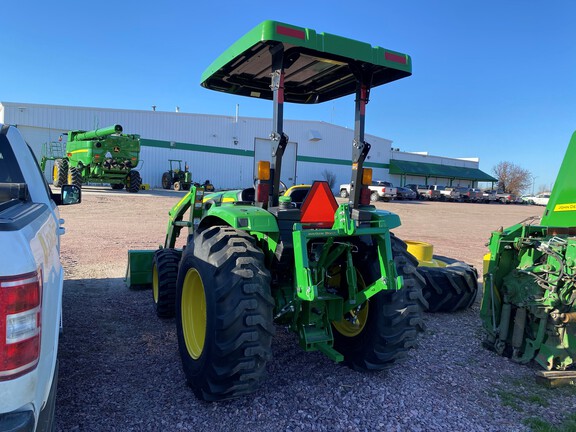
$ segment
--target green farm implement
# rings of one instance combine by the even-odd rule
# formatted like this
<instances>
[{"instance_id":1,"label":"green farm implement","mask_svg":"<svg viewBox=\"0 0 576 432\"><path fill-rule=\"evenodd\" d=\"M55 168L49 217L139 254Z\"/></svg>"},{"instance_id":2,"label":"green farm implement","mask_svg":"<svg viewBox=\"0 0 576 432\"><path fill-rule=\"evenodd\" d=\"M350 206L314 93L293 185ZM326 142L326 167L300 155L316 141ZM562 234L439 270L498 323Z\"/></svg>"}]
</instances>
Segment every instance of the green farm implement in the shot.
<instances>
[{"instance_id":1,"label":"green farm implement","mask_svg":"<svg viewBox=\"0 0 576 432\"><path fill-rule=\"evenodd\" d=\"M576 184L573 177L576 170L576 133L570 142L548 204L541 218L535 217L505 229L501 228L491 234L488 254L485 259L484 292L481 310L482 321L487 334L484 345L518 363L527 363L534 360L546 370L564 370L573 368L576 356Z\"/></svg>"},{"instance_id":2,"label":"green farm implement","mask_svg":"<svg viewBox=\"0 0 576 432\"><path fill-rule=\"evenodd\" d=\"M54 160L53 175L53 184L57 187L63 184L74 184L78 186L88 183L109 183L113 189L125 189L132 193L139 192L142 181L140 174L135 169L139 162L140 144L140 135L128 134L123 134L122 126L114 125L109 127L90 131L69 131L64 153L60 156L56 156L52 153L41 158L41 169L44 172L47 160Z\"/></svg>"},{"instance_id":3,"label":"green farm implement","mask_svg":"<svg viewBox=\"0 0 576 432\"><path fill-rule=\"evenodd\" d=\"M170 167L168 171L164 172L162 176L161 182L164 189L170 189L173 187L175 191L183 190L188 191L192 183L192 178L187 163L184 164L184 169L182 169L182 161L170 159L169 164Z\"/></svg>"},{"instance_id":4,"label":"green farm implement","mask_svg":"<svg viewBox=\"0 0 576 432\"><path fill-rule=\"evenodd\" d=\"M285 325L295 333L303 350L322 352L330 359L360 371L378 371L391 367L415 346L418 332L423 329L422 310L427 306L422 294L423 277L416 271L417 261L407 250L406 244L389 232L401 224L398 216L370 205L371 170L363 167L371 146L364 138L366 108L372 88L411 76L411 60L408 55L337 36L273 21L266 21L252 30L214 61L202 76L202 86L208 89L273 101L272 162L259 162L255 184L247 189L206 194L203 187L192 184L189 192L170 212L164 247L156 251L129 251L127 283L130 287L151 284L157 315L163 317L175 316L181 361L188 383L199 398L210 401L234 398L255 391L264 378L267 363L271 358L271 343L275 324ZM327 182L314 182L301 205L292 202L290 196L280 196L280 174L283 154L289 140L283 129L283 107L285 102L308 104L323 102L355 94L355 126L352 144L351 185L348 203L338 205ZM176 248L176 241L183 228L187 234L184 249Z\"/></svg>"}]
</instances>

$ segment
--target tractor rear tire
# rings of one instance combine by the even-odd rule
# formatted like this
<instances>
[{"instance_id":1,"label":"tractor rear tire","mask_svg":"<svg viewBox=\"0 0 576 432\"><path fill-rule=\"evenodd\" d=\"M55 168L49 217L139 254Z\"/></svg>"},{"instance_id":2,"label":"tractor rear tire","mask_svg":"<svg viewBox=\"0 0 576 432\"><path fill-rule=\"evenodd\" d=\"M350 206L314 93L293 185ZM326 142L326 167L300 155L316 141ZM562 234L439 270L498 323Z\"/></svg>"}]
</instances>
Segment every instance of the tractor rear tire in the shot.
<instances>
[{"instance_id":1,"label":"tractor rear tire","mask_svg":"<svg viewBox=\"0 0 576 432\"><path fill-rule=\"evenodd\" d=\"M162 185L163 189L167 189L165 190L171 189L172 183L172 178L169 172L165 172L162 176Z\"/></svg>"},{"instance_id":2,"label":"tractor rear tire","mask_svg":"<svg viewBox=\"0 0 576 432\"><path fill-rule=\"evenodd\" d=\"M53 187L60 187L67 183L68 177L68 159L57 159L54 161L53 174Z\"/></svg>"},{"instance_id":3,"label":"tractor rear tire","mask_svg":"<svg viewBox=\"0 0 576 432\"><path fill-rule=\"evenodd\" d=\"M473 305L478 292L477 271L475 268L465 263L447 258L434 256L440 260L449 263L446 267L418 267L418 271L424 278L426 282L424 289L424 297L428 303L428 312L453 312L466 309Z\"/></svg>"},{"instance_id":4,"label":"tractor rear tire","mask_svg":"<svg viewBox=\"0 0 576 432\"><path fill-rule=\"evenodd\" d=\"M181 260L182 252L171 248L165 248L155 252L153 260L153 270L152 289L154 310L159 318L172 318L175 314L175 309L176 285L178 274L178 266Z\"/></svg>"},{"instance_id":5,"label":"tractor rear tire","mask_svg":"<svg viewBox=\"0 0 576 432\"><path fill-rule=\"evenodd\" d=\"M342 334L333 323L334 348L344 356L344 363L355 370L366 371L377 371L387 369L407 355L408 350L416 346L417 334L425 329L422 313L427 306L422 294L423 279L416 271L417 261L408 251L405 243L391 234L392 251L397 273L404 277L404 287L399 290L381 291L366 302L364 316L361 310L358 316L362 322L357 333ZM376 249L372 248L358 260L357 268L367 286L381 277L379 262Z\"/></svg>"},{"instance_id":6,"label":"tractor rear tire","mask_svg":"<svg viewBox=\"0 0 576 432\"><path fill-rule=\"evenodd\" d=\"M126 189L131 193L137 193L141 189L142 181L139 171L131 170L128 175Z\"/></svg>"},{"instance_id":7,"label":"tractor rear tire","mask_svg":"<svg viewBox=\"0 0 576 432\"><path fill-rule=\"evenodd\" d=\"M72 184L77 186L81 188L82 186L82 177L81 170L76 167L69 167L68 172L68 184Z\"/></svg>"},{"instance_id":8,"label":"tractor rear tire","mask_svg":"<svg viewBox=\"0 0 576 432\"><path fill-rule=\"evenodd\" d=\"M273 320L274 301L270 293L271 275L264 265L264 253L256 247L255 240L244 231L222 226L213 226L199 233L193 244L186 248L178 274L176 304L176 319L179 350L186 379L196 396L204 401L216 401L234 398L255 392L265 377L267 361L272 357L271 342L274 331Z\"/></svg>"}]
</instances>

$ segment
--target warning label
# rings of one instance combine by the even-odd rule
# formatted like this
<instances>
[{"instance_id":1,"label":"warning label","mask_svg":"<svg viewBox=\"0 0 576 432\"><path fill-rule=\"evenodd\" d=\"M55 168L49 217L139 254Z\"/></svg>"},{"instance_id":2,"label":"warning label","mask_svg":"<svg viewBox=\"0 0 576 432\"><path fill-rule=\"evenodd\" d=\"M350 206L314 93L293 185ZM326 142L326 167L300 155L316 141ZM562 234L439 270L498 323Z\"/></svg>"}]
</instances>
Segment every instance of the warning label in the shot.
<instances>
[{"instance_id":1,"label":"warning label","mask_svg":"<svg viewBox=\"0 0 576 432\"><path fill-rule=\"evenodd\" d=\"M554 212L572 211L576 211L576 203L568 203L566 204L556 204L554 208Z\"/></svg>"}]
</instances>

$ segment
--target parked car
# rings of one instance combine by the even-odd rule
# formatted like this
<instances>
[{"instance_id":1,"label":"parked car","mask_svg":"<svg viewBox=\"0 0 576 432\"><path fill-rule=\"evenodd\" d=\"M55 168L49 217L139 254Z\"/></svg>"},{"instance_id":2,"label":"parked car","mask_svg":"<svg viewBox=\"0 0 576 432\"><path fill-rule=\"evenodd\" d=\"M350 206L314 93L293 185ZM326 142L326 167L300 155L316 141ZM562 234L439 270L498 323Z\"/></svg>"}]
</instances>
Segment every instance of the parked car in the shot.
<instances>
[{"instance_id":1,"label":"parked car","mask_svg":"<svg viewBox=\"0 0 576 432\"><path fill-rule=\"evenodd\" d=\"M378 180L371 182L373 183L367 187L371 190L370 201L377 201L381 199L385 201L389 201L395 197L397 193L397 189L392 183L385 181ZM341 184L339 188L340 192L340 197L347 198L350 194L350 184Z\"/></svg>"},{"instance_id":2,"label":"parked car","mask_svg":"<svg viewBox=\"0 0 576 432\"><path fill-rule=\"evenodd\" d=\"M522 201L529 204L532 204L544 206L548 205L548 203L550 196L550 192L546 192L531 196L524 196L522 197Z\"/></svg>"},{"instance_id":3,"label":"parked car","mask_svg":"<svg viewBox=\"0 0 576 432\"><path fill-rule=\"evenodd\" d=\"M483 197L482 191L478 189L471 188L467 187L458 187L457 189L460 194L460 197L461 201L466 202L474 202L481 201Z\"/></svg>"},{"instance_id":4,"label":"parked car","mask_svg":"<svg viewBox=\"0 0 576 432\"><path fill-rule=\"evenodd\" d=\"M497 191L491 190L485 190L483 191L482 192L482 201L485 203L489 203L497 201L496 192Z\"/></svg>"},{"instance_id":5,"label":"parked car","mask_svg":"<svg viewBox=\"0 0 576 432\"><path fill-rule=\"evenodd\" d=\"M435 189L433 185L424 185L408 184L404 186L414 190L418 195L419 199L438 200L442 197L440 191Z\"/></svg>"},{"instance_id":6,"label":"parked car","mask_svg":"<svg viewBox=\"0 0 576 432\"><path fill-rule=\"evenodd\" d=\"M396 199L401 200L415 200L418 198L418 194L416 192L409 188L405 187L397 187L397 192Z\"/></svg>"},{"instance_id":7,"label":"parked car","mask_svg":"<svg viewBox=\"0 0 576 432\"><path fill-rule=\"evenodd\" d=\"M17 128L0 124L0 322L0 418L0 431L55 431L54 415L58 374L58 362L57 358L59 334L61 326L62 295L64 274L60 259L60 236L65 233L57 205L77 204L81 199L81 190L77 185L64 184L58 193L53 193L46 182L36 159Z\"/></svg>"}]
</instances>

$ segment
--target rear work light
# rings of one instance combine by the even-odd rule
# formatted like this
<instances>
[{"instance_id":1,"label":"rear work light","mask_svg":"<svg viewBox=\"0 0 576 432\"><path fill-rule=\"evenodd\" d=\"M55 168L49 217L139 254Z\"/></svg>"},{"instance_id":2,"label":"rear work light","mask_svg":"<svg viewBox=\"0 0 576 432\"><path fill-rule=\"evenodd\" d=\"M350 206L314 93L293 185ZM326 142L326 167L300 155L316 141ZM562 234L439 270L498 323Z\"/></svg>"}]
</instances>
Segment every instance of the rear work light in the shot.
<instances>
[{"instance_id":1,"label":"rear work light","mask_svg":"<svg viewBox=\"0 0 576 432\"><path fill-rule=\"evenodd\" d=\"M41 271L8 277L0 277L0 381L16 378L35 368L38 362L40 350L42 282Z\"/></svg>"}]
</instances>

